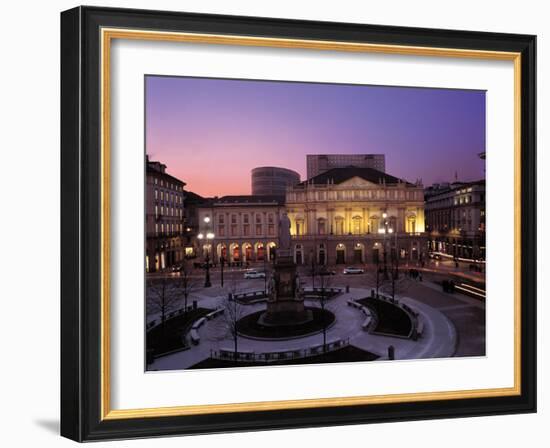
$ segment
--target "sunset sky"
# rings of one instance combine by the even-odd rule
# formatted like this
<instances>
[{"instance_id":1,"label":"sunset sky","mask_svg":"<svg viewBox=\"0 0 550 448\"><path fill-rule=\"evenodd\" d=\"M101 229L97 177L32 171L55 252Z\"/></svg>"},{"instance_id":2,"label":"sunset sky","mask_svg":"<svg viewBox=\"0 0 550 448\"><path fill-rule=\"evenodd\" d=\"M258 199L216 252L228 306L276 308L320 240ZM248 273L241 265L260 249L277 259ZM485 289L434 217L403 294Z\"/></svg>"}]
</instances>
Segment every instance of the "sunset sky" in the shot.
<instances>
[{"instance_id":1,"label":"sunset sky","mask_svg":"<svg viewBox=\"0 0 550 448\"><path fill-rule=\"evenodd\" d=\"M251 194L250 170L258 166L279 166L296 170L305 180L306 170L306 154L359 153L382 153L386 155L386 171L390 174L413 182L420 177L426 187L434 182L453 181L456 172L460 181L478 180L484 177L484 163L476 154L485 150L485 92L458 90L263 81L229 80L198 78L146 76L146 151L152 160L158 160L167 165L167 171L187 183L186 189L204 196L219 196L231 194Z\"/></svg>"}]
</instances>

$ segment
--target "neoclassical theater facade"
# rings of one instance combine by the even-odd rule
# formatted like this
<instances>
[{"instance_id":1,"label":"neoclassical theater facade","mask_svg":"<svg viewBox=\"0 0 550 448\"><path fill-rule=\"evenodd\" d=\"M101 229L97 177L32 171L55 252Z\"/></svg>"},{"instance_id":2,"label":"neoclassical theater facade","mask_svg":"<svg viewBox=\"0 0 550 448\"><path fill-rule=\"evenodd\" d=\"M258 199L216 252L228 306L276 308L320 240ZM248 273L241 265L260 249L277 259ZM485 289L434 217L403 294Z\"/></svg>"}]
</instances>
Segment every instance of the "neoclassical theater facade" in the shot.
<instances>
[{"instance_id":1,"label":"neoclassical theater facade","mask_svg":"<svg viewBox=\"0 0 550 448\"><path fill-rule=\"evenodd\" d=\"M396 249L400 259L420 260L425 249L424 218L424 199L422 186L408 183L392 176L373 169L349 167L350 168L336 168L295 186L286 193L285 207L291 222L295 259L297 263L310 262L313 256L319 264L351 264L376 262L385 252L395 254Z\"/></svg>"},{"instance_id":2,"label":"neoclassical theater facade","mask_svg":"<svg viewBox=\"0 0 550 448\"><path fill-rule=\"evenodd\" d=\"M276 254L278 221L282 213L287 213L291 223L292 247L294 259L297 264L309 264L312 260L322 265L377 263L387 254L387 260L394 259L396 253L401 260L422 260L426 254L427 244L424 219L424 193L421 183L412 184L372 168L345 167L332 169L287 189L285 197L244 196L220 198L203 205L199 209L200 235L210 235L210 241L201 241L203 253L207 251L215 260L222 256L229 262L240 261L251 263L270 259Z\"/></svg>"}]
</instances>

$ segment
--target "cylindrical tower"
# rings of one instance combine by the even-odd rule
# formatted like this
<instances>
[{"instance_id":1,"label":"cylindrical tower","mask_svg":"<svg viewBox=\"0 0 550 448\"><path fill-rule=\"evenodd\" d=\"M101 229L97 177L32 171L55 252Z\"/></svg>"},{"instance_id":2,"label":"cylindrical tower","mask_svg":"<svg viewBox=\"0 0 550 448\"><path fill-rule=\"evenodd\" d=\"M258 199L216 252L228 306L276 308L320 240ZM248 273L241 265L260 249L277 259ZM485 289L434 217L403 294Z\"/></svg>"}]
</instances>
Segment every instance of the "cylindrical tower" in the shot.
<instances>
[{"instance_id":1,"label":"cylindrical tower","mask_svg":"<svg viewBox=\"0 0 550 448\"><path fill-rule=\"evenodd\" d=\"M300 181L300 175L296 172L289 169L278 167L269 167L267 166L254 168L251 172L252 192L253 195L275 195L284 196L288 186L292 186L298 184Z\"/></svg>"}]
</instances>

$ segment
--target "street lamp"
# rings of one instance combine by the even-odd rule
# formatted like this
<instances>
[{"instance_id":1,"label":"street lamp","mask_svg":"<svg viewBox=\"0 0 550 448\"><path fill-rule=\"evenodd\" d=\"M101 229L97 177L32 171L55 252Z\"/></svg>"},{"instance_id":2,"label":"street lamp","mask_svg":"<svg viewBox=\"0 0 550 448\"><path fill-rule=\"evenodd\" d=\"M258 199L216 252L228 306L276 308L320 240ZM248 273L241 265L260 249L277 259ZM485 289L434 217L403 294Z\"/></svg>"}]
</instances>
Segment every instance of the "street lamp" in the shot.
<instances>
[{"instance_id":1,"label":"street lamp","mask_svg":"<svg viewBox=\"0 0 550 448\"><path fill-rule=\"evenodd\" d=\"M221 286L223 289L224 283L224 269L225 259L223 250L225 250L222 247L221 252L222 250L220 257L220 266L221 282Z\"/></svg>"},{"instance_id":2,"label":"street lamp","mask_svg":"<svg viewBox=\"0 0 550 448\"><path fill-rule=\"evenodd\" d=\"M206 269L205 280L204 287L211 287L210 272L210 253L212 241L215 236L210 230L206 234L200 233L198 235L199 240L202 240L206 238L207 244L205 245L206 251L205 257ZM210 217L206 216L203 220L205 224L210 224Z\"/></svg>"},{"instance_id":3,"label":"street lamp","mask_svg":"<svg viewBox=\"0 0 550 448\"><path fill-rule=\"evenodd\" d=\"M263 245L262 246L263 269L264 275L264 293L267 297L267 259L266 261L267 253L267 240L259 244Z\"/></svg>"},{"instance_id":4,"label":"street lamp","mask_svg":"<svg viewBox=\"0 0 550 448\"><path fill-rule=\"evenodd\" d=\"M389 227L388 232L391 236L393 233L394 237L394 246L395 250L393 255L395 264L396 272L398 268L398 251L397 236L397 232L394 232L394 229Z\"/></svg>"},{"instance_id":5,"label":"street lamp","mask_svg":"<svg viewBox=\"0 0 550 448\"><path fill-rule=\"evenodd\" d=\"M383 212L382 217L384 221L384 232L383 230L384 238L384 276L387 280L388 275L387 270L387 246L386 235L388 232L388 223L387 218L388 216L386 212Z\"/></svg>"}]
</instances>

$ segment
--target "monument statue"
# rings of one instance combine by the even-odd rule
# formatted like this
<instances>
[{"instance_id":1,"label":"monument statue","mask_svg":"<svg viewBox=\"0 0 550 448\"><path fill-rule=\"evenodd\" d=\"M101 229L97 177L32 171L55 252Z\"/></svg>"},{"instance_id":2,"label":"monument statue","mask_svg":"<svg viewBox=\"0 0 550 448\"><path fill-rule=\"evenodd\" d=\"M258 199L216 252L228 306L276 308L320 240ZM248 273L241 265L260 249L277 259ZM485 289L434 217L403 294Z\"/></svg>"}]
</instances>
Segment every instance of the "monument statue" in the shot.
<instances>
[{"instance_id":1,"label":"monument statue","mask_svg":"<svg viewBox=\"0 0 550 448\"><path fill-rule=\"evenodd\" d=\"M274 326L282 326L302 324L312 320L312 312L305 308L296 265L292 257L290 228L291 224L287 214L283 213L279 220L278 233L278 241L277 254L271 278L269 282L267 307L266 312L261 315L258 321L261 325Z\"/></svg>"},{"instance_id":2,"label":"monument statue","mask_svg":"<svg viewBox=\"0 0 550 448\"><path fill-rule=\"evenodd\" d=\"M279 249L286 251L290 250L291 244L290 226L291 226L290 220L286 212L284 212L279 221L278 231L279 245Z\"/></svg>"}]
</instances>

